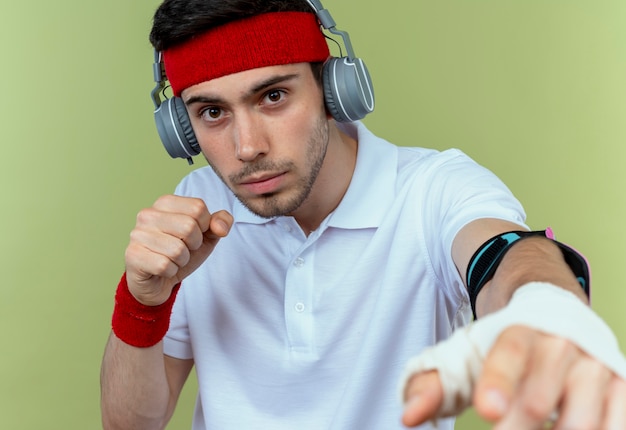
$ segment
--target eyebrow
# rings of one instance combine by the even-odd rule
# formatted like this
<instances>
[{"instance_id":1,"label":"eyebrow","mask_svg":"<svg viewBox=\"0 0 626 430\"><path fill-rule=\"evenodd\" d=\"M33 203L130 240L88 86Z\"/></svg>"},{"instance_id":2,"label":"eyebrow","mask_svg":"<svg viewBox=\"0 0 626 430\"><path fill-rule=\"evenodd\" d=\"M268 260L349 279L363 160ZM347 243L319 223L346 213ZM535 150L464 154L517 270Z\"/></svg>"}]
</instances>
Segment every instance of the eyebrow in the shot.
<instances>
[{"instance_id":1,"label":"eyebrow","mask_svg":"<svg viewBox=\"0 0 626 430\"><path fill-rule=\"evenodd\" d=\"M292 73L290 74L273 76L265 80L260 82L245 93L240 99L245 99L261 92L274 85L292 80L300 75L296 73ZM227 103L222 98L215 96L197 95L191 97L185 101L185 105L189 106L195 103L224 104Z\"/></svg>"}]
</instances>

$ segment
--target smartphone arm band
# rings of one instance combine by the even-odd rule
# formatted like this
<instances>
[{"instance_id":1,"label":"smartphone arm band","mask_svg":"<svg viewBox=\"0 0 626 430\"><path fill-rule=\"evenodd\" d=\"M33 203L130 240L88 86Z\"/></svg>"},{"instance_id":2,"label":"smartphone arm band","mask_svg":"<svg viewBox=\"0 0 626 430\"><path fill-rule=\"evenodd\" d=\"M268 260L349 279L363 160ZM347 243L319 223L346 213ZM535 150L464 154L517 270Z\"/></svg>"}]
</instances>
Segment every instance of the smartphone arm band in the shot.
<instances>
[{"instance_id":1,"label":"smartphone arm band","mask_svg":"<svg viewBox=\"0 0 626 430\"><path fill-rule=\"evenodd\" d=\"M590 296L590 272L588 263L584 256L572 248L555 240L552 230L549 228L541 231L513 231L500 234L488 240L474 253L469 263L466 276L468 290L474 319L476 319L476 299L483 286L492 278L499 264L509 249L517 242L522 239L534 236L545 237L552 240L560 248L566 262L573 272L588 297Z\"/></svg>"}]
</instances>

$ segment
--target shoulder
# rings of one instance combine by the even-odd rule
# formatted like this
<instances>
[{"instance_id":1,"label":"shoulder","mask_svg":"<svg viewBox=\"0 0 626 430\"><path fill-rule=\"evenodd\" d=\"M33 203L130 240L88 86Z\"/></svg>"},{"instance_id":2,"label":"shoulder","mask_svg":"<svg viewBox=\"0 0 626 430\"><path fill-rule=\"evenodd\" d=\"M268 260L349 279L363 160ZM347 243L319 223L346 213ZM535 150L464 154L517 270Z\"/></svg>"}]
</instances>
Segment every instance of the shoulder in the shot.
<instances>
[{"instance_id":1,"label":"shoulder","mask_svg":"<svg viewBox=\"0 0 626 430\"><path fill-rule=\"evenodd\" d=\"M489 170L479 164L461 150L457 149L438 150L418 147L398 147L398 176L406 181L413 178L417 179L421 182L426 181L441 181L448 182L458 180L464 180L474 176L478 177L495 176Z\"/></svg>"},{"instance_id":2,"label":"shoulder","mask_svg":"<svg viewBox=\"0 0 626 430\"><path fill-rule=\"evenodd\" d=\"M426 167L432 166L433 167L452 166L461 164L466 165L478 165L475 161L461 150L455 148L443 150L432 149L430 148L398 146L399 160L400 165L408 165L409 167L417 165L422 165Z\"/></svg>"}]
</instances>

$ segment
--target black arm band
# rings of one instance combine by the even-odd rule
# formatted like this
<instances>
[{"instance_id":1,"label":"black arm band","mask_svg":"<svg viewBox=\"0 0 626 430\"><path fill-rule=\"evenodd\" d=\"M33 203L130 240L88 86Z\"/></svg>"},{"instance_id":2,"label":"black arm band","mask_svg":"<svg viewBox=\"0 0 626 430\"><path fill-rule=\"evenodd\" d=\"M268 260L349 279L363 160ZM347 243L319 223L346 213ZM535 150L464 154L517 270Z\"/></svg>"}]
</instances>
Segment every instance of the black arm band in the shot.
<instances>
[{"instance_id":1,"label":"black arm band","mask_svg":"<svg viewBox=\"0 0 626 430\"><path fill-rule=\"evenodd\" d=\"M524 238L535 236L545 237L554 241L558 246L563 254L565 260L573 272L588 297L590 293L590 273L587 261L582 255L572 248L555 240L551 229L539 231L514 231L503 233L492 238L479 247L470 260L467 271L466 279L473 315L476 320L476 298L481 289L493 276L497 268L507 251L518 241Z\"/></svg>"}]
</instances>

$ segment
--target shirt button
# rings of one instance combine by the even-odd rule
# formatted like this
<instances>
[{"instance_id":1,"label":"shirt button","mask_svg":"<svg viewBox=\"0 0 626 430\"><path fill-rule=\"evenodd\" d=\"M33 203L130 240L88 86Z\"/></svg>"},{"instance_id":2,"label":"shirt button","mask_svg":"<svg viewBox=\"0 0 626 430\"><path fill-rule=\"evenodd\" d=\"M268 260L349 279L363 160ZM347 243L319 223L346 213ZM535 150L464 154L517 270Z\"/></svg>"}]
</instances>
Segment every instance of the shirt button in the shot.
<instances>
[{"instance_id":1,"label":"shirt button","mask_svg":"<svg viewBox=\"0 0 626 430\"><path fill-rule=\"evenodd\" d=\"M303 303L299 302L297 303L296 303L294 307L295 307L296 312L300 313L304 312L305 309L305 305Z\"/></svg>"},{"instance_id":2,"label":"shirt button","mask_svg":"<svg viewBox=\"0 0 626 430\"><path fill-rule=\"evenodd\" d=\"M302 267L304 265L305 261L303 258L299 257L297 258L296 258L293 264L297 267Z\"/></svg>"}]
</instances>

